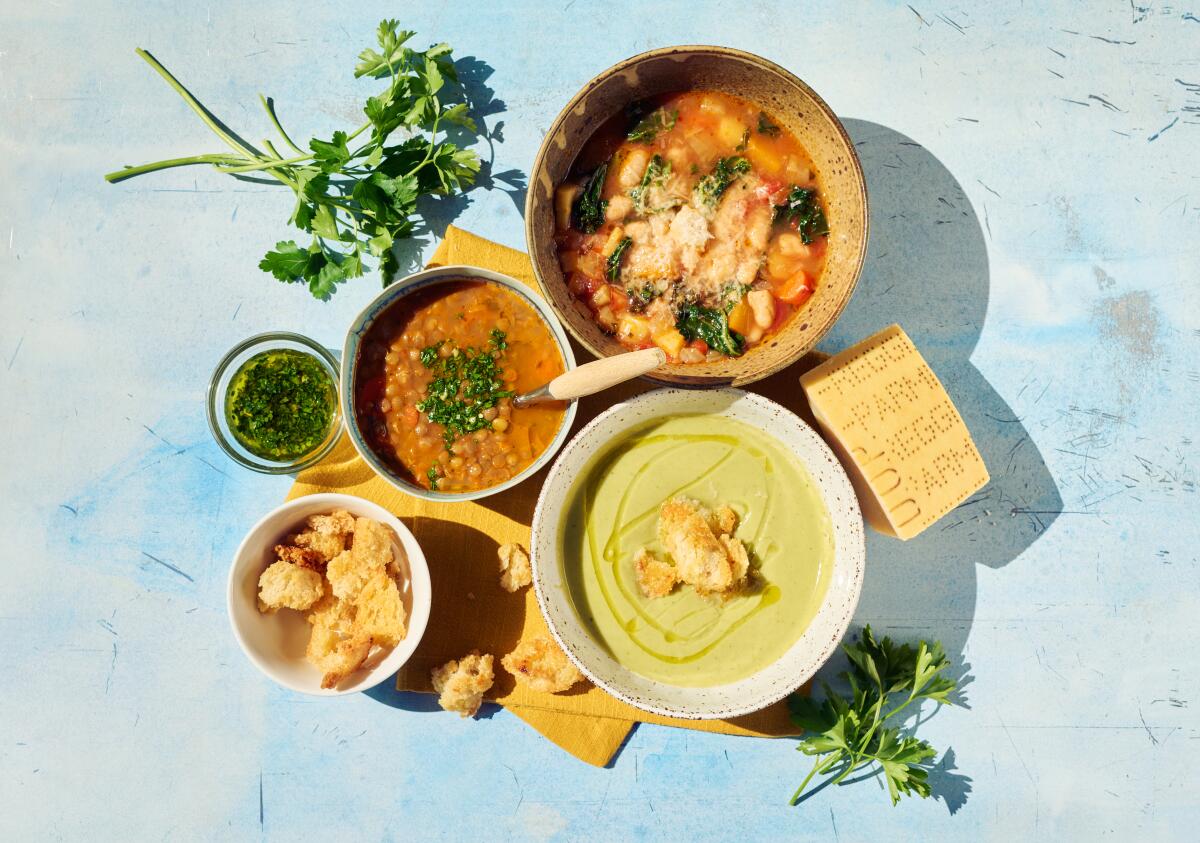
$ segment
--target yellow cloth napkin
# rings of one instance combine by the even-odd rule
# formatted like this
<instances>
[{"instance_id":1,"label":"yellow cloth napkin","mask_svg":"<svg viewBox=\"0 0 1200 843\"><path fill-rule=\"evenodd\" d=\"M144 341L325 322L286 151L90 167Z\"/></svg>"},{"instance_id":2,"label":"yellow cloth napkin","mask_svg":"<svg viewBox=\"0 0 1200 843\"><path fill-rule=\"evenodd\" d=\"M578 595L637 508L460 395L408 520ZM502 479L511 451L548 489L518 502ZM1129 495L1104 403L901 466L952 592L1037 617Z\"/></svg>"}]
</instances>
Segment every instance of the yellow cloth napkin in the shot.
<instances>
[{"instance_id":1,"label":"yellow cloth napkin","mask_svg":"<svg viewBox=\"0 0 1200 843\"><path fill-rule=\"evenodd\" d=\"M497 678L488 698L504 706L556 744L587 763L599 766L607 764L637 721L736 735L777 736L797 734L782 703L744 717L721 721L683 720L652 715L624 704L598 688L584 682L564 694L535 693L518 684L500 667L499 660L526 637L548 632L531 587L512 595L499 588L498 545L515 542L528 549L533 511L546 471L501 494L474 502L435 503L408 496L379 478L358 456L345 435L335 449L317 465L300 473L287 498L334 490L370 499L393 512L411 529L427 558L432 582L433 604L428 627L417 651L397 675L397 689L432 693L430 670L473 649L494 654ZM485 267L513 277L537 290L532 268L527 255L450 226L430 266L464 264ZM821 358L813 357L756 385L755 389L810 418L797 378ZM582 400L575 421L576 430L610 405L651 387L637 381ZM590 355L576 347L576 357L584 361Z\"/></svg>"}]
</instances>

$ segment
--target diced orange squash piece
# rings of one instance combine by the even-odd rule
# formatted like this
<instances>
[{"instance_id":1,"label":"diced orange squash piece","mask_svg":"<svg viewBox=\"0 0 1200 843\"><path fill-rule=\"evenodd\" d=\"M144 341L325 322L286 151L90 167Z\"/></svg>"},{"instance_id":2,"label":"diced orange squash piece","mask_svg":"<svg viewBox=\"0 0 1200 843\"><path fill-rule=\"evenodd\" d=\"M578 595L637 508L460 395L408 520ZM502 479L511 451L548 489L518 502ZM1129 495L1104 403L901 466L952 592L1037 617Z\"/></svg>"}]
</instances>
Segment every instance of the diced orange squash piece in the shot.
<instances>
[{"instance_id":1,"label":"diced orange squash piece","mask_svg":"<svg viewBox=\"0 0 1200 843\"><path fill-rule=\"evenodd\" d=\"M745 335L753 323L753 315L751 310L744 297L736 303L729 313L728 317L728 321L730 329L740 334Z\"/></svg>"},{"instance_id":2,"label":"diced orange squash piece","mask_svg":"<svg viewBox=\"0 0 1200 843\"><path fill-rule=\"evenodd\" d=\"M801 269L774 290L776 297L782 301L796 305L803 303L812 294L812 287L807 274Z\"/></svg>"},{"instance_id":3,"label":"diced orange squash piece","mask_svg":"<svg viewBox=\"0 0 1200 843\"><path fill-rule=\"evenodd\" d=\"M672 358L677 359L685 343L683 335L676 328L672 328L667 331L658 334L653 337L654 343Z\"/></svg>"}]
</instances>

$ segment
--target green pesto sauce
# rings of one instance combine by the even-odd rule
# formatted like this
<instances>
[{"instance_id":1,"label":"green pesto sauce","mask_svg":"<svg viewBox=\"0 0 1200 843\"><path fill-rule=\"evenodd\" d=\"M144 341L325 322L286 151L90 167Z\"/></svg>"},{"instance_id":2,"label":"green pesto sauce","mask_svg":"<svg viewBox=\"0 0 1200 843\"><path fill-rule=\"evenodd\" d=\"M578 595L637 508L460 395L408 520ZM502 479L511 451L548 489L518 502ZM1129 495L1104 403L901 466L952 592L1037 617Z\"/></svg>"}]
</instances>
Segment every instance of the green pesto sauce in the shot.
<instances>
[{"instance_id":1,"label":"green pesto sauce","mask_svg":"<svg viewBox=\"0 0 1200 843\"><path fill-rule=\"evenodd\" d=\"M262 352L250 358L234 374L226 394L225 411L230 430L241 445L258 457L279 461L298 459L313 451L327 439L334 416L337 398L334 382L325 366L311 354L290 349L278 349Z\"/></svg>"}]
</instances>

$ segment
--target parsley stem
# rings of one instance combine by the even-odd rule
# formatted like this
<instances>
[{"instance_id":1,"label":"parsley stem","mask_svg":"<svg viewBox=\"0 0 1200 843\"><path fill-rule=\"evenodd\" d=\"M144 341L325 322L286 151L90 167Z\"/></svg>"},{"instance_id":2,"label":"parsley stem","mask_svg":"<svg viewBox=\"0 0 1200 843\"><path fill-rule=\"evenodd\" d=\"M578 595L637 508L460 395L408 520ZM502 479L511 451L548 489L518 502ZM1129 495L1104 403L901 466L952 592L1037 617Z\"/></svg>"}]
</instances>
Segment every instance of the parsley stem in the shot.
<instances>
[{"instance_id":1,"label":"parsley stem","mask_svg":"<svg viewBox=\"0 0 1200 843\"><path fill-rule=\"evenodd\" d=\"M232 163L244 159L225 154L204 154L149 163L133 167L129 167L104 175L105 180L111 183L116 183L129 178L149 172L176 167L204 164Z\"/></svg>"},{"instance_id":2,"label":"parsley stem","mask_svg":"<svg viewBox=\"0 0 1200 843\"><path fill-rule=\"evenodd\" d=\"M233 166L217 166L216 168L219 172L230 173L240 173L267 170L272 168L304 162L312 159L313 155L309 154L285 159L275 159L261 160L255 163Z\"/></svg>"},{"instance_id":3,"label":"parsley stem","mask_svg":"<svg viewBox=\"0 0 1200 843\"><path fill-rule=\"evenodd\" d=\"M242 141L225 128L173 75L146 50L139 48L135 52L152 66L184 100L189 106L213 132L235 150L255 159L261 159L260 153L246 142Z\"/></svg>"},{"instance_id":4,"label":"parsley stem","mask_svg":"<svg viewBox=\"0 0 1200 843\"><path fill-rule=\"evenodd\" d=\"M790 802L791 806L797 804L801 795L814 776L819 772L824 773L827 769L835 764L839 755L838 753L832 753L826 756L819 756L807 775L793 795Z\"/></svg>"},{"instance_id":5,"label":"parsley stem","mask_svg":"<svg viewBox=\"0 0 1200 843\"><path fill-rule=\"evenodd\" d=\"M274 105L274 99L266 97L260 93L259 98L262 105L272 123L284 141L289 146L298 153L303 154L304 150L300 149L291 139L280 123L275 112Z\"/></svg>"}]
</instances>

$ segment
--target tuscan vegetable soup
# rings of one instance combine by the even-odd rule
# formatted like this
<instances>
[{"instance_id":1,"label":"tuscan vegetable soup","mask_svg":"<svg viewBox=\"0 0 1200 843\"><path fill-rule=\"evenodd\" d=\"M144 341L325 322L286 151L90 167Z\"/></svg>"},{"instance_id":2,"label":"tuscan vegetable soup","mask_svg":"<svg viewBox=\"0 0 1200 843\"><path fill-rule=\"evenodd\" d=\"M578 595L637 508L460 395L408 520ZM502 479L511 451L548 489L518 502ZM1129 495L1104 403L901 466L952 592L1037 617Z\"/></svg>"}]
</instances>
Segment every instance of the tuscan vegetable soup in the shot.
<instances>
[{"instance_id":1,"label":"tuscan vegetable soup","mask_svg":"<svg viewBox=\"0 0 1200 843\"><path fill-rule=\"evenodd\" d=\"M555 199L558 256L572 293L588 307L599 324L631 349L658 345L676 362L697 363L741 354L775 332L810 298L823 272L828 228L813 162L797 140L757 106L725 93L693 91L662 96L608 122L585 145L568 180L557 188Z\"/></svg>"},{"instance_id":2,"label":"tuscan vegetable soup","mask_svg":"<svg viewBox=\"0 0 1200 843\"><path fill-rule=\"evenodd\" d=\"M525 470L552 441L564 419L565 406L558 402L514 409L511 396L536 388L565 371L563 358L548 327L533 307L501 285L472 281L448 281L426 287L400 299L369 328L356 374L356 411L360 428L372 450L412 482L438 492L466 492L498 485Z\"/></svg>"}]
</instances>

